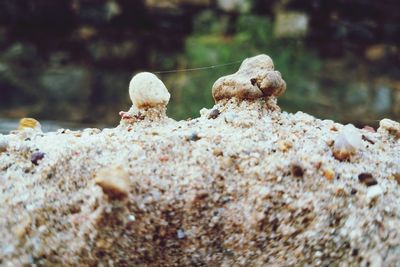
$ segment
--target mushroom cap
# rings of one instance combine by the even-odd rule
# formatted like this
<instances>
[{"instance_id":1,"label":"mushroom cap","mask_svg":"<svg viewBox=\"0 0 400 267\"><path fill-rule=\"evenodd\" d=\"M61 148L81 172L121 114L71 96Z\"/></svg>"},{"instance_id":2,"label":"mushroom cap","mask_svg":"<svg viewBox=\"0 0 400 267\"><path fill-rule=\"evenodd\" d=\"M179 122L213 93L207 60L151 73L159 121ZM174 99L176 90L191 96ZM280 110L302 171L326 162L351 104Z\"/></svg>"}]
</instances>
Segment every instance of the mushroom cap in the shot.
<instances>
[{"instance_id":1,"label":"mushroom cap","mask_svg":"<svg viewBox=\"0 0 400 267\"><path fill-rule=\"evenodd\" d=\"M270 56L263 54L261 54L250 58L246 58L242 63L239 69L239 70L248 69L268 70L274 70L274 65L272 60Z\"/></svg>"},{"instance_id":2,"label":"mushroom cap","mask_svg":"<svg viewBox=\"0 0 400 267\"><path fill-rule=\"evenodd\" d=\"M161 106L165 106L169 103L170 95L166 87L162 81L158 77L152 73L146 72L142 72L135 75L131 80L129 86L129 94L131 99L134 106L138 108L143 108Z\"/></svg>"}]
</instances>

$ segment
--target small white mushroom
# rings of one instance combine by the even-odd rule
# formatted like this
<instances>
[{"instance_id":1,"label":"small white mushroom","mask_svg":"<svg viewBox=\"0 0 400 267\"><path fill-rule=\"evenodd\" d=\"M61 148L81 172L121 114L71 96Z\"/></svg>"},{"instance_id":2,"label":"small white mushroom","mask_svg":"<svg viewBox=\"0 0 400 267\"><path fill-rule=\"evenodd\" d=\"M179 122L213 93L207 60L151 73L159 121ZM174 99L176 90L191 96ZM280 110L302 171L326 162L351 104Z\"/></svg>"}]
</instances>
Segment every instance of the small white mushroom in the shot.
<instances>
[{"instance_id":1,"label":"small white mushroom","mask_svg":"<svg viewBox=\"0 0 400 267\"><path fill-rule=\"evenodd\" d=\"M159 106L164 107L169 103L170 95L167 89L161 80L155 75L151 73L147 72L141 72L134 76L131 80L129 86L129 94L133 104L133 106L139 109Z\"/></svg>"},{"instance_id":2,"label":"small white mushroom","mask_svg":"<svg viewBox=\"0 0 400 267\"><path fill-rule=\"evenodd\" d=\"M359 149L363 148L362 136L359 132L353 125L350 124L343 127L340 131L334 142L333 150L333 154L336 159L341 160L345 160L349 159L352 155L356 154Z\"/></svg>"}]
</instances>

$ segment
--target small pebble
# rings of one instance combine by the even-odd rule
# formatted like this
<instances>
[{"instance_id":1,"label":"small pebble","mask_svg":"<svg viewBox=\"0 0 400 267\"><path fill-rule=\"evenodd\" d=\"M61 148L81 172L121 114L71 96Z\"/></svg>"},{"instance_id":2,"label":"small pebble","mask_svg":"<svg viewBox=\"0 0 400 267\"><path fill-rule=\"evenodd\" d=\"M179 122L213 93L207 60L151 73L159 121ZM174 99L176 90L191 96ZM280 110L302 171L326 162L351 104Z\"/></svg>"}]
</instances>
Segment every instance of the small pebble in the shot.
<instances>
[{"instance_id":1,"label":"small pebble","mask_svg":"<svg viewBox=\"0 0 400 267\"><path fill-rule=\"evenodd\" d=\"M192 133L188 138L189 141L197 141L201 139L201 137L199 137L197 133Z\"/></svg>"},{"instance_id":2,"label":"small pebble","mask_svg":"<svg viewBox=\"0 0 400 267\"><path fill-rule=\"evenodd\" d=\"M357 189L352 188L350 192L351 195L354 195L358 192Z\"/></svg>"},{"instance_id":3,"label":"small pebble","mask_svg":"<svg viewBox=\"0 0 400 267\"><path fill-rule=\"evenodd\" d=\"M329 169L325 169L324 171L324 175L325 177L328 181L332 181L333 180L335 176L335 172L333 170Z\"/></svg>"},{"instance_id":4,"label":"small pebble","mask_svg":"<svg viewBox=\"0 0 400 267\"><path fill-rule=\"evenodd\" d=\"M213 109L210 113L208 117L208 119L215 119L220 115L220 111L217 109Z\"/></svg>"},{"instance_id":5,"label":"small pebble","mask_svg":"<svg viewBox=\"0 0 400 267\"><path fill-rule=\"evenodd\" d=\"M301 166L296 164L292 164L290 168L291 168L291 174L296 177L302 177L304 175L304 171L302 167Z\"/></svg>"},{"instance_id":6,"label":"small pebble","mask_svg":"<svg viewBox=\"0 0 400 267\"><path fill-rule=\"evenodd\" d=\"M377 184L377 180L373 178L372 174L370 173L362 173L358 175L358 177L359 181L367 186L372 186Z\"/></svg>"},{"instance_id":7,"label":"small pebble","mask_svg":"<svg viewBox=\"0 0 400 267\"><path fill-rule=\"evenodd\" d=\"M352 251L352 256L356 257L357 255L358 257L359 252L360 251L356 248L355 247Z\"/></svg>"},{"instance_id":8,"label":"small pebble","mask_svg":"<svg viewBox=\"0 0 400 267\"><path fill-rule=\"evenodd\" d=\"M378 128L378 132L386 132L392 135L398 139L400 138L400 123L397 122L389 119L384 119L379 122L380 127Z\"/></svg>"},{"instance_id":9,"label":"small pebble","mask_svg":"<svg viewBox=\"0 0 400 267\"><path fill-rule=\"evenodd\" d=\"M290 141L279 141L278 144L279 149L283 152L287 152L290 148L292 148L293 145L292 144Z\"/></svg>"},{"instance_id":10,"label":"small pebble","mask_svg":"<svg viewBox=\"0 0 400 267\"><path fill-rule=\"evenodd\" d=\"M222 156L223 155L223 151L221 149L217 148L216 147L213 151L213 155L217 157L218 156Z\"/></svg>"},{"instance_id":11,"label":"small pebble","mask_svg":"<svg viewBox=\"0 0 400 267\"><path fill-rule=\"evenodd\" d=\"M42 160L44 157L45 153L39 151L35 151L37 152L32 153L31 158L31 162L36 165L38 165L40 160Z\"/></svg>"},{"instance_id":12,"label":"small pebble","mask_svg":"<svg viewBox=\"0 0 400 267\"><path fill-rule=\"evenodd\" d=\"M167 155L163 155L159 157L159 159L161 162L165 162L169 160L169 157Z\"/></svg>"},{"instance_id":13,"label":"small pebble","mask_svg":"<svg viewBox=\"0 0 400 267\"><path fill-rule=\"evenodd\" d=\"M400 185L400 173L396 173L393 175L398 184Z\"/></svg>"},{"instance_id":14,"label":"small pebble","mask_svg":"<svg viewBox=\"0 0 400 267\"><path fill-rule=\"evenodd\" d=\"M40 130L41 128L41 127L40 123L36 120L32 118L22 118L19 123L18 130L22 130L28 128L30 128Z\"/></svg>"},{"instance_id":15,"label":"small pebble","mask_svg":"<svg viewBox=\"0 0 400 267\"><path fill-rule=\"evenodd\" d=\"M177 237L178 239L182 239L186 237L186 236L185 232L181 229L180 229L178 230L177 231Z\"/></svg>"},{"instance_id":16,"label":"small pebble","mask_svg":"<svg viewBox=\"0 0 400 267\"><path fill-rule=\"evenodd\" d=\"M108 168L104 168L100 170L97 174L95 179L95 183L100 186L105 194L111 199L123 199L127 197L129 193L130 185L129 174L124 170L120 167L112 167Z\"/></svg>"}]
</instances>

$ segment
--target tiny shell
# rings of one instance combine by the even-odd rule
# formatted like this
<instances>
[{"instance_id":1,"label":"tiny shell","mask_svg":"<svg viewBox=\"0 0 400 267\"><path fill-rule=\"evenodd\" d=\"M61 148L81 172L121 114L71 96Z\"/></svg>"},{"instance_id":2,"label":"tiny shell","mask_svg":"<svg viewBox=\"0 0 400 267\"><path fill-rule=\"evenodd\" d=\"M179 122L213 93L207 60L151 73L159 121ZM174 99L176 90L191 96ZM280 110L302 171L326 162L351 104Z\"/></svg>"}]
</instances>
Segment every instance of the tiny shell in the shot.
<instances>
[{"instance_id":1,"label":"tiny shell","mask_svg":"<svg viewBox=\"0 0 400 267\"><path fill-rule=\"evenodd\" d=\"M334 142L333 149L333 154L336 159L341 160L347 160L353 155L357 153L357 151L363 148L362 136L353 125L350 124L345 126L341 129Z\"/></svg>"}]
</instances>

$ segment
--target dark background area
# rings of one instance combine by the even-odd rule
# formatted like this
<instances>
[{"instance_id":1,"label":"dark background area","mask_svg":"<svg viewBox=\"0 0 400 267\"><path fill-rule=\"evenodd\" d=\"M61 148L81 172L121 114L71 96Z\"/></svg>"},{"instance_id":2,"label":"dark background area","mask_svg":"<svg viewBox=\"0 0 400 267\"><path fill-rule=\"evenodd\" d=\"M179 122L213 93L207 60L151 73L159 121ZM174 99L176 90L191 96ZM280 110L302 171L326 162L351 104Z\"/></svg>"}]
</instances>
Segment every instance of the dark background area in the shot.
<instances>
[{"instance_id":1,"label":"dark background area","mask_svg":"<svg viewBox=\"0 0 400 267\"><path fill-rule=\"evenodd\" d=\"M129 109L128 85L131 77L138 71L162 71L210 66L233 62L262 53L270 55L288 84L287 92L280 100L281 108L291 112L301 110L322 118L334 119L344 123L351 122L358 126L369 125L375 126L382 117L400 120L400 64L399 47L400 39L399 14L400 6L398 1L342 0L191 0L149 0L143 1L119 0L0 0L0 119L18 119L24 117L34 117L40 121L49 120L97 125L114 125L119 122L118 111ZM199 71L158 74L171 92L172 97L167 111L172 118L181 119L198 116L200 108L212 106L211 86L218 77L235 72L239 64Z\"/></svg>"}]
</instances>

